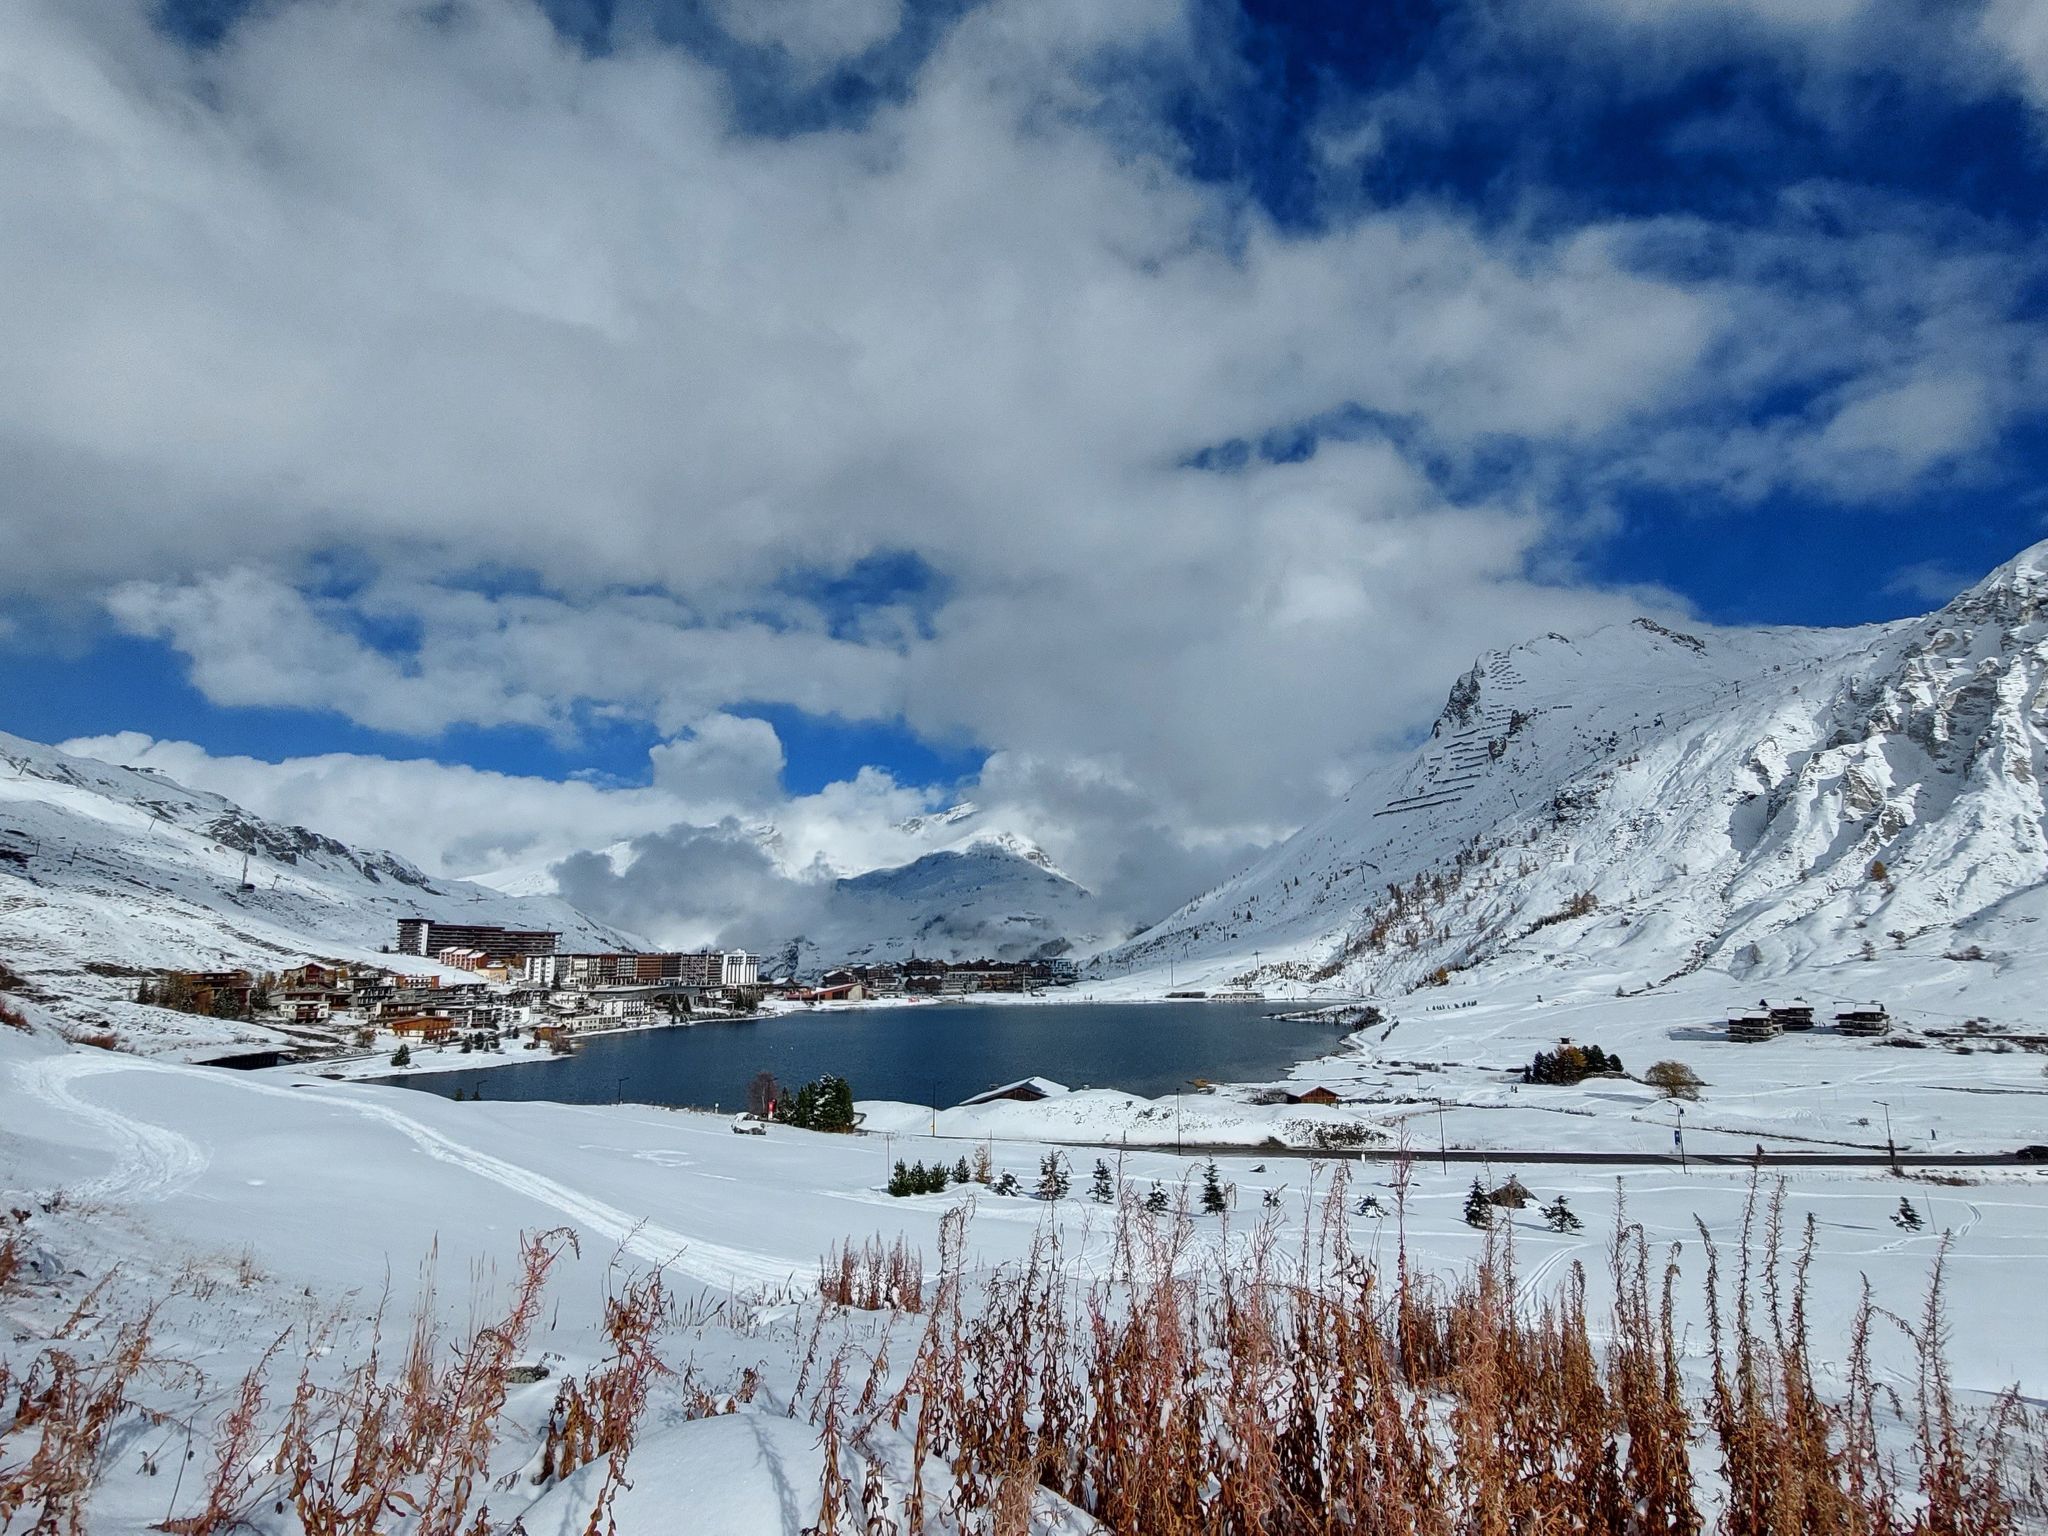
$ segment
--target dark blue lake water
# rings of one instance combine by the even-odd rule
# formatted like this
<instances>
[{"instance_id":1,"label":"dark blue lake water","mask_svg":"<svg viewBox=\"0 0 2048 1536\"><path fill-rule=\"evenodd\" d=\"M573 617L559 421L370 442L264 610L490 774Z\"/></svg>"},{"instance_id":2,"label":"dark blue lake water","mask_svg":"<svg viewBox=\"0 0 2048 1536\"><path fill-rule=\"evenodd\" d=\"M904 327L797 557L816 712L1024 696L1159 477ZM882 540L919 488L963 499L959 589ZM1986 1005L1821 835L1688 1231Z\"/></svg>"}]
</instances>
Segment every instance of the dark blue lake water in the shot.
<instances>
[{"instance_id":1,"label":"dark blue lake water","mask_svg":"<svg viewBox=\"0 0 2048 1536\"><path fill-rule=\"evenodd\" d=\"M669 1105L740 1107L753 1074L767 1069L785 1084L799 1084L829 1073L847 1077L857 1097L950 1105L989 1087L1038 1074L1072 1086L1114 1087L1151 1097L1171 1093L1195 1079L1254 1081L1277 1078L1298 1062L1335 1050L1343 1033L1334 1027L1268 1018L1285 1003L1071 1003L1039 1005L949 1004L802 1013L590 1037L572 1055L499 1068L414 1075L391 1081L449 1096L480 1091L486 1099L601 1103L617 1099Z\"/></svg>"}]
</instances>

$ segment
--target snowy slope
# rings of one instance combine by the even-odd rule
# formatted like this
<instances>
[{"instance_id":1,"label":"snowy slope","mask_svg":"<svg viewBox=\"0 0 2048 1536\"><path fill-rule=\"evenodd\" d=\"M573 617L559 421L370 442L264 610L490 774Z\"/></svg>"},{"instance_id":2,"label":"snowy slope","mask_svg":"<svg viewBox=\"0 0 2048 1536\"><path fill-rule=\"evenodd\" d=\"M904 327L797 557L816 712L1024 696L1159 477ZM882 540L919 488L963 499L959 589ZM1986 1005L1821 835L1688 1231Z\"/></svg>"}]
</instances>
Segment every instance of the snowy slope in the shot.
<instances>
[{"instance_id":1,"label":"snowy slope","mask_svg":"<svg viewBox=\"0 0 2048 1536\"><path fill-rule=\"evenodd\" d=\"M2048 871L2048 829L2039 782L2048 722L2048 543L2029 550L1928 618L1842 631L1785 629L1672 631L1645 619L1575 638L1552 634L1485 657L1456 682L1429 739L1407 761L1357 785L1341 804L1235 877L1097 962L1098 976L1325 987L1352 993L1397 993L1468 968L1491 981L1590 967L1635 987L1704 968L1736 977L1780 977L1892 950L1938 951L1963 942L2011 903L2034 900Z\"/></svg>"},{"instance_id":2,"label":"snowy slope","mask_svg":"<svg viewBox=\"0 0 2048 1536\"><path fill-rule=\"evenodd\" d=\"M309 957L362 958L392 942L397 918L414 914L562 931L565 945L616 947L627 937L594 924L554 897L514 897L463 882L433 880L391 853L359 850L312 831L263 821L218 795L191 791L156 772L108 765L0 733L0 958L62 1017L79 1026L113 1029L141 1049L171 1021L157 1011L129 1004L133 971L168 967L276 969ZM222 1040L252 1037L247 1029L177 1015L175 1034L196 1045L209 1031Z\"/></svg>"},{"instance_id":3,"label":"snowy slope","mask_svg":"<svg viewBox=\"0 0 2048 1536\"><path fill-rule=\"evenodd\" d=\"M856 1348L846 1396L856 1396L870 1359L894 1355L893 1387L914 1358L923 1319L816 1306L818 1259L839 1240L902 1237L922 1255L928 1295L947 1213L971 1204L964 1240L969 1313L992 1265L1017 1265L1050 1235L1074 1276L1109 1278L1119 1263L1115 1227L1081 1192L1090 1161L1076 1151L1076 1197L1053 1204L981 1191L890 1200L881 1190L892 1157L949 1162L984 1142L927 1138L907 1122L892 1139L828 1137L776 1127L765 1138L733 1137L724 1118L640 1107L454 1102L403 1090L327 1083L300 1073L225 1073L72 1049L0 1029L0 1203L34 1213L22 1229L36 1278L0 1298L0 1361L20 1375L101 1274L96 1311L121 1317L155 1303L155 1356L200 1362L201 1380L164 1369L136 1379L140 1416L103 1462L87 1528L95 1536L145 1531L200 1509L216 1433L239 1380L282 1335L262 1419L267 1434L289 1409L302 1359L324 1388L371 1348L370 1314L383 1303L386 1347L419 1300L459 1336L504 1308L518 1234L568 1227L581 1242L557 1267L534 1345L550 1376L513 1389L489 1479L491 1515L540 1535L583 1530L590 1473L550 1490L531 1475L560 1383L609 1357L603 1304L649 1266L664 1266L684 1318L658 1342L677 1375L659 1379L615 1522L619 1535L792 1536L817 1524L821 1429L800 1410L842 1342ZM2043 1262L2043 1176L2015 1168L1961 1188L1902 1182L1877 1171L1794 1172L1786 1224L1816 1232L1806 1317L1825 1359L1839 1359L1859 1301L1915 1316L1936 1255L1944 1252L1955 1381L1974 1403L2011 1382L2036 1399L2047 1376L2029 1275ZM1732 1249L1744 1219L1744 1170L1619 1170L1619 1184L1655 1255L1684 1244L1677 1320L1690 1388L1706 1390L1698 1221ZM1563 1193L1586 1215L1583 1232L1549 1232L1532 1209L1510 1214L1522 1284L1543 1299L1587 1270L1589 1313L1602 1319L1617 1169L1525 1165L1518 1172L1542 1201ZM1258 1235L1275 1271L1288 1274L1321 1222L1329 1166L1249 1154L1220 1160L1238 1199L1234 1224L1196 1217L1182 1240L1202 1255L1245 1246L1270 1190L1286 1215ZM1421 1159L1404 1170L1399 1242L1423 1271L1453 1272L1473 1262L1482 1241L1460 1215L1472 1168ZM1201 1164L1152 1149L1106 1154L1130 1193L1192 1186ZM728 1418L691 1419L685 1368L714 1390L756 1377L755 1402ZM1360 1256L1386 1260L1396 1240L1393 1219L1335 1208ZM914 1426L882 1419L867 1443L904 1477ZM994 1166L1029 1181L1043 1149L997 1134ZM249 1506L263 1530L276 1497L265 1439ZM1392 1168L1366 1167L1351 1187L1393 1208ZM1878 1371L1910 1370L1896 1330L1879 1329ZM1926 1214L1924 1231L1904 1232L1890 1220L1904 1193ZM1032 1530L1080 1534L1093 1524L1046 1518ZM196 1455L184 1478L172 1475L189 1436ZM941 1517L931 1531L983 1528Z\"/></svg>"}]
</instances>

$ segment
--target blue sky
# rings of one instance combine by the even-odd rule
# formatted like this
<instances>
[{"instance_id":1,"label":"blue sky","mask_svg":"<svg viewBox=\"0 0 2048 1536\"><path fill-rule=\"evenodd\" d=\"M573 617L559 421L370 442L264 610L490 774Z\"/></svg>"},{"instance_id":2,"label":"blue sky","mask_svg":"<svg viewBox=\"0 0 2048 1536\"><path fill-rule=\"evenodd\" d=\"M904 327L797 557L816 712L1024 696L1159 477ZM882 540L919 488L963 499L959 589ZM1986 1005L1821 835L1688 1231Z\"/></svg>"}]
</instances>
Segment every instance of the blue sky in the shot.
<instances>
[{"instance_id":1,"label":"blue sky","mask_svg":"<svg viewBox=\"0 0 2048 1536\"><path fill-rule=\"evenodd\" d=\"M118 122L54 83L7 146L15 227L0 273L29 310L5 339L30 365L0 405L18 569L0 587L6 728L44 740L126 732L268 764L342 755L617 788L660 786L665 760L753 786L742 813L774 818L869 769L876 816L969 793L1079 849L1142 827L1232 856L1291 825L1430 715L1450 673L1481 647L1649 608L1715 622L1848 624L1915 614L2047 532L2048 35L2028 5L1844 0L1794 13L1758 0L1534 0L1518 5L1137 2L1126 8L891 0L467 0L451 5L165 0L87 16L38 0L0 38L133 106ZM686 818L733 809L679 789Z\"/></svg>"}]
</instances>

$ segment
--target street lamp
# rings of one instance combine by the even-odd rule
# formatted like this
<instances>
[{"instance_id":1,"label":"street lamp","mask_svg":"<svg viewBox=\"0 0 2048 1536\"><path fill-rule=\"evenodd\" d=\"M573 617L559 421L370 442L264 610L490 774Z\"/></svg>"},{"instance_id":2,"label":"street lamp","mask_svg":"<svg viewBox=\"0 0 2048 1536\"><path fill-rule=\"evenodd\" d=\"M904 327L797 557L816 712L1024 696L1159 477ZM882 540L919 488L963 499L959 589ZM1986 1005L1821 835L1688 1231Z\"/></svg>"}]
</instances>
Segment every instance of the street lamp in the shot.
<instances>
[{"instance_id":1,"label":"street lamp","mask_svg":"<svg viewBox=\"0 0 2048 1536\"><path fill-rule=\"evenodd\" d=\"M1677 1123L1674 1129L1674 1137L1683 1172L1689 1170L1683 1139L1683 1101L1673 1100L1677 1115Z\"/></svg>"},{"instance_id":2,"label":"street lamp","mask_svg":"<svg viewBox=\"0 0 2048 1536\"><path fill-rule=\"evenodd\" d=\"M1894 1173L1898 1172L1898 1161L1896 1145L1893 1136L1889 1112L1890 1107L1887 1101L1874 1101L1885 1111L1885 1119L1888 1157Z\"/></svg>"}]
</instances>

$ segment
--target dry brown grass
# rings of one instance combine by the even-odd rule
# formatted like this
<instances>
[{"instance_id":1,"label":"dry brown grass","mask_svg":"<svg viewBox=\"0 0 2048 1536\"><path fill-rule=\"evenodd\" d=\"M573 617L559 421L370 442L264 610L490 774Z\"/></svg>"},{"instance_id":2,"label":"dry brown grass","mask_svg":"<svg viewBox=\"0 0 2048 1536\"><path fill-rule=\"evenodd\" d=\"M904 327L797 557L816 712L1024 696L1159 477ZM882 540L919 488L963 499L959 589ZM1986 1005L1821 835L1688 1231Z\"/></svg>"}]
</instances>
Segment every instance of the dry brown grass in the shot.
<instances>
[{"instance_id":1,"label":"dry brown grass","mask_svg":"<svg viewBox=\"0 0 2048 1536\"><path fill-rule=\"evenodd\" d=\"M1276 1273L1270 1229L1223 1250L1193 1244L1185 1211L1156 1217L1132 1202L1120 1208L1111 1276L1087 1282L1065 1272L1057 1229L1048 1221L1024 1260L986 1276L973 1306L964 1301L958 1228L943 1234L939 1289L908 1376L873 1419L911 1437L904 1529L1021 1529L1030 1489L1045 1487L1079 1505L1111 1532L1148 1536L1233 1532L1271 1536L1520 1536L1569 1531L1596 1536L1690 1536L1704 1529L1702 1488L1717 1487L1728 1536L2009 1536L2039 1497L2043 1439L2010 1396L1987 1417L1963 1414L1946 1375L1940 1273L1910 1334L1921 1368L1912 1401L1879 1403L1869 1363L1870 1329L1883 1316L1866 1305L1849 1348L1850 1390L1832 1401L1818 1390L1806 1315L1812 1232L1794 1247L1783 1228L1783 1194L1754 1189L1733 1278L1709 1242L1705 1281L1713 1362L1704 1398L1687 1390L1675 1329L1676 1251L1659 1261L1620 1208L1608 1260L1616 1299L1603 1342L1595 1342L1581 1271L1539 1303L1518 1284L1511 1236L1493 1233L1473 1270L1453 1283L1416 1273L1402 1248L1389 1274L1350 1249L1341 1169L1291 1268ZM837 1358L818 1393L834 1443L860 1444L868 1427L839 1421ZM1880 1449L1878 1423L1897 1406L1914 1432L1902 1462ZM845 1488L831 1486L819 1530L844 1528ZM950 1471L950 1492L935 1509L925 1486L928 1461Z\"/></svg>"},{"instance_id":2,"label":"dry brown grass","mask_svg":"<svg viewBox=\"0 0 2048 1536\"><path fill-rule=\"evenodd\" d=\"M0 1367L0 1529L10 1529L17 1516L28 1511L35 1536L79 1536L84 1531L86 1503L101 1469L111 1432L133 1410L132 1392L145 1375L168 1375L179 1369L152 1353L155 1306L120 1321L101 1314L112 1275L90 1290L19 1379ZM14 1404L11 1414L5 1407L10 1394Z\"/></svg>"},{"instance_id":3,"label":"dry brown grass","mask_svg":"<svg viewBox=\"0 0 2048 1536\"><path fill-rule=\"evenodd\" d=\"M857 1247L849 1240L833 1248L820 1263L819 1294L828 1304L868 1311L892 1310L919 1314L924 1309L922 1256L900 1237L886 1246L879 1236Z\"/></svg>"},{"instance_id":4,"label":"dry brown grass","mask_svg":"<svg viewBox=\"0 0 2048 1536\"><path fill-rule=\"evenodd\" d=\"M902 1244L835 1248L820 1279L826 1297L791 1341L789 1413L809 1412L825 1454L815 1531L910 1536L937 1531L1026 1532L1041 1488L1075 1503L1110 1532L1147 1536L1697 1536L1711 1507L1725 1536L2017 1536L2048 1514L2048 1443L2013 1395L1976 1414L1960 1405L1949 1377L1941 1263L1917 1318L1888 1315L1865 1297L1846 1345L1844 1390L1820 1390L1807 1314L1813 1235L1786 1232L1784 1192L1757 1185L1734 1252L1705 1243L1707 1380L1687 1382L1676 1332L1677 1251L1656 1255L1620 1204L1607 1260L1615 1301L1596 1333L1580 1270L1540 1298L1519 1283L1511 1228L1492 1231L1470 1271L1448 1279L1412 1267L1405 1242L1405 1170L1397 1170L1397 1255L1385 1266L1351 1247L1341 1166L1290 1247L1279 1242L1278 1218L1218 1245L1185 1209L1118 1208L1106 1270L1077 1273L1050 1214L1022 1260L969 1278L963 1206L941 1222L937 1285L925 1296L917 1255ZM394 1362L380 1359L380 1326L354 1368L315 1377L332 1337L309 1336L289 1405L267 1409L266 1381L284 1338L224 1395L205 1433L210 1472L164 1518L172 1536L220 1536L283 1513L305 1536L516 1536L517 1520L493 1520L486 1495L559 1480L600 1460L585 1536L605 1536L656 1384L671 1378L682 1418L733 1411L762 1385L750 1369L734 1391L713 1392L661 1357L680 1313L657 1271L638 1276L605 1303L605 1358L560 1385L540 1443L508 1444L507 1390L538 1320L550 1273L575 1240L563 1230L524 1239L509 1297L495 1316L445 1340L427 1287ZM20 1375L0 1362L0 1528L78 1536L115 1428L139 1414L140 1382L192 1376L155 1354L156 1307L123 1317L108 1279L92 1290ZM1909 1384L1889 1390L1871 1360L1879 1331L1899 1330L1919 1367ZM908 1368L891 1368L891 1343L915 1339ZM907 1294L929 1308L908 1323Z\"/></svg>"}]
</instances>

